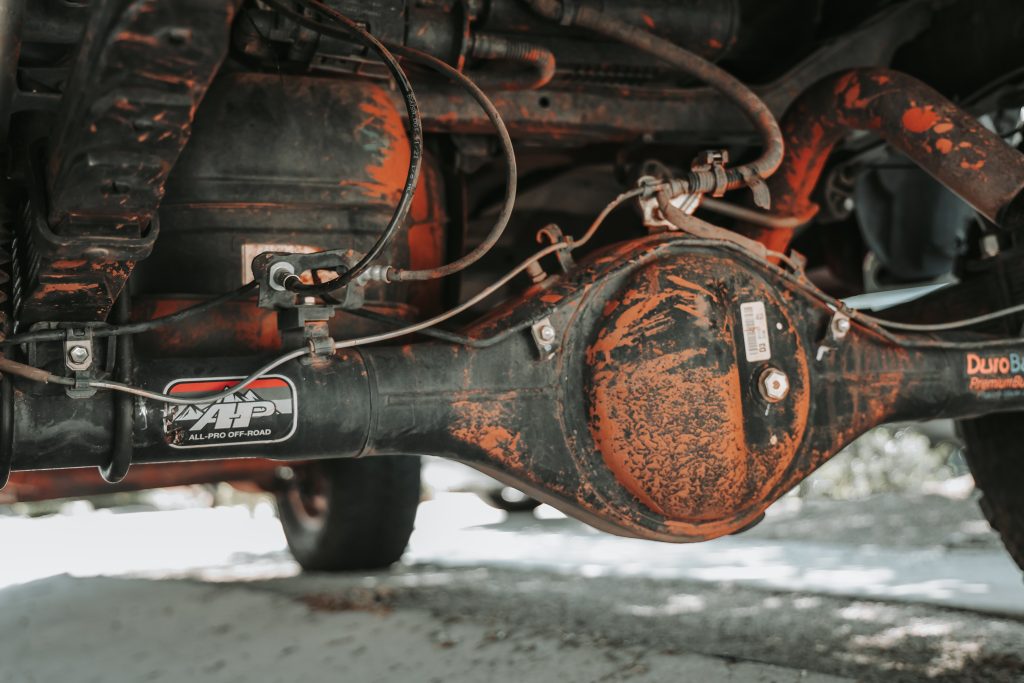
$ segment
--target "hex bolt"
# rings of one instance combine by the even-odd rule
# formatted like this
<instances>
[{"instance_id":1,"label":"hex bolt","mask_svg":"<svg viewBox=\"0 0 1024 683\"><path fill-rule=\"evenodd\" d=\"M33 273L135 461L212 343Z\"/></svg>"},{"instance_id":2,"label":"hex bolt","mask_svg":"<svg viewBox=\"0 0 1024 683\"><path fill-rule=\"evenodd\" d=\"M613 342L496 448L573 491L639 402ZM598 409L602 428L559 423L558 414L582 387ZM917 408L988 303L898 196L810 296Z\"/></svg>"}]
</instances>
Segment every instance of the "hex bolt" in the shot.
<instances>
[{"instance_id":1,"label":"hex bolt","mask_svg":"<svg viewBox=\"0 0 1024 683\"><path fill-rule=\"evenodd\" d=\"M759 381L759 389L764 399L771 403L775 403L784 399L788 394L790 387L789 381L787 376L782 370L772 367L768 367L762 372Z\"/></svg>"},{"instance_id":2,"label":"hex bolt","mask_svg":"<svg viewBox=\"0 0 1024 683\"><path fill-rule=\"evenodd\" d=\"M90 358L90 352L85 346L75 345L68 350L68 358L71 363L78 365L84 364Z\"/></svg>"},{"instance_id":3,"label":"hex bolt","mask_svg":"<svg viewBox=\"0 0 1024 683\"><path fill-rule=\"evenodd\" d=\"M540 327L538 334L539 338L546 343L550 343L554 341L556 336L556 332L553 326L549 324L547 324Z\"/></svg>"},{"instance_id":4,"label":"hex bolt","mask_svg":"<svg viewBox=\"0 0 1024 683\"><path fill-rule=\"evenodd\" d=\"M837 316L832 320L832 328L834 335L837 339L842 339L848 334L851 328L851 323L850 319L844 316Z\"/></svg>"}]
</instances>

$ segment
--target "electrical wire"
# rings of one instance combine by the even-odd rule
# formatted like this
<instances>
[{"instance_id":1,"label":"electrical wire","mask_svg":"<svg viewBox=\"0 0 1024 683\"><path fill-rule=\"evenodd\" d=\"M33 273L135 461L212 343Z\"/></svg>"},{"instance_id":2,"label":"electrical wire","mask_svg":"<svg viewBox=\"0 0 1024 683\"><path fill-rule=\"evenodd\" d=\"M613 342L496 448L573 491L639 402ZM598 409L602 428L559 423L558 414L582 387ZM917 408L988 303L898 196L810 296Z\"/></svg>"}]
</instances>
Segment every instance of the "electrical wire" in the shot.
<instances>
[{"instance_id":1,"label":"electrical wire","mask_svg":"<svg viewBox=\"0 0 1024 683\"><path fill-rule=\"evenodd\" d=\"M580 239L560 241L542 248L480 292L458 306L426 320L389 331L335 342L334 349L338 350L376 343L426 331L468 310L494 294L514 278L539 260L562 249L574 250L590 240L613 210L629 199L645 192L647 187L622 193L605 207ZM187 405L215 402L236 394L269 372L286 363L310 354L310 348L301 348L284 353L253 372L233 386L214 394L185 398L148 390L124 383L108 380L76 380L55 375L45 370L0 357L0 371L20 376L33 381L117 391L168 404ZM958 349L969 349L1019 344L1019 340L995 340L965 344L940 340L913 340L891 334L885 328L935 331L965 327L1024 311L1023 304L973 318L934 325L912 325L879 319L856 311L847 311L851 320L880 334L892 342L906 346L925 346ZM728 249L775 271L790 282L835 310L845 310L842 304L799 275L798 265L784 258L791 272L758 258L743 245L718 239L687 237L681 238L696 246L709 246ZM490 340L479 340L485 343L497 343ZM435 337L443 331L433 330ZM458 337L444 332L444 336ZM505 337L504 333L495 336Z\"/></svg>"},{"instance_id":2,"label":"electrical wire","mask_svg":"<svg viewBox=\"0 0 1024 683\"><path fill-rule=\"evenodd\" d=\"M311 353L308 348L300 348L281 355L261 367L231 387L218 393L194 397L185 398L147 390L124 383L108 380L94 380L88 379L81 382L85 387L117 391L169 404L180 405L191 405L203 403L213 403L229 397L243 390L269 372L290 361Z\"/></svg>"},{"instance_id":3,"label":"electrical wire","mask_svg":"<svg viewBox=\"0 0 1024 683\"><path fill-rule=\"evenodd\" d=\"M755 160L726 170L728 190L748 185L754 189L760 180L771 176L782 163L784 154L784 139L776 118L764 101L741 81L711 62L647 30L622 21L592 6L568 0L526 0L527 4L540 15L562 24L585 28L656 57L685 73L713 87L734 102L756 129L763 141L763 149ZM683 192L702 191L703 180L692 171L687 177Z\"/></svg>"},{"instance_id":4,"label":"electrical wire","mask_svg":"<svg viewBox=\"0 0 1024 683\"><path fill-rule=\"evenodd\" d=\"M645 192L648 188L638 188L619 195L604 208L581 238L576 241L569 239L549 245L536 252L489 286L460 305L429 319L390 331L352 339L335 342L335 351L394 339L427 330L464 312L491 296L518 275L543 258L562 249L574 250L586 244L598 230L612 211L629 199ZM286 353L276 358L246 377L237 384L219 393L185 399L159 392L150 391L122 383L106 380L82 380L84 385L94 388L125 392L155 401L180 405L215 402L239 392L268 372L287 362L311 353L308 348L301 348ZM67 378L50 375L52 382L67 383ZM23 367L44 372L28 366Z\"/></svg>"},{"instance_id":5,"label":"electrical wire","mask_svg":"<svg viewBox=\"0 0 1024 683\"><path fill-rule=\"evenodd\" d=\"M322 283L307 285L297 277L287 278L285 285L292 291L308 294L327 293L342 288L369 268L372 262L378 258L404 224L412 203L421 171L423 154L423 136L422 123L415 95L407 76L395 57L380 41L358 24L334 9L316 0L295 0L299 5L308 10L325 16L340 27L331 26L314 20L288 6L286 0L263 0L270 6L302 26L320 34L344 40L354 36L379 56L394 79L404 103L409 121L410 157L408 173L398 202L390 220L370 249L350 268L339 272L338 277Z\"/></svg>"},{"instance_id":6,"label":"electrical wire","mask_svg":"<svg viewBox=\"0 0 1024 683\"><path fill-rule=\"evenodd\" d=\"M768 227L779 229L790 229L799 227L809 222L814 215L800 216L777 216L763 212L754 210L704 195L698 208L703 209L728 217Z\"/></svg>"},{"instance_id":7,"label":"electrical wire","mask_svg":"<svg viewBox=\"0 0 1024 683\"><path fill-rule=\"evenodd\" d=\"M589 242L610 214L617 208L630 199L638 197L649 191L665 186L665 183L658 185L654 185L630 190L619 195L608 204L604 208L582 236L578 239L570 240L571 250L577 249L583 246Z\"/></svg>"},{"instance_id":8,"label":"electrical wire","mask_svg":"<svg viewBox=\"0 0 1024 683\"><path fill-rule=\"evenodd\" d=\"M418 270L391 269L388 274L390 281L418 281L439 279L459 272L473 264L493 248L505 231L513 212L516 199L518 174L514 147L508 130L498 110L484 92L469 78L443 61L421 51L399 46L392 46L392 50L402 57L429 67L454 80L464 87L479 104L496 130L507 166L504 199L498 216L493 226L483 241L471 251L455 261L437 268Z\"/></svg>"},{"instance_id":9,"label":"electrical wire","mask_svg":"<svg viewBox=\"0 0 1024 683\"><path fill-rule=\"evenodd\" d=\"M884 319L862 313L856 314L859 318L890 329L915 332L934 332L960 329L987 322L1018 313L1024 312L1024 304L1019 304L970 318L942 323L927 324L907 323Z\"/></svg>"},{"instance_id":10,"label":"electrical wire","mask_svg":"<svg viewBox=\"0 0 1024 683\"><path fill-rule=\"evenodd\" d=\"M523 331L533 325L534 320L526 320L521 323L511 326L492 336L481 338L473 338L443 329L429 328L420 331L419 334L431 338L472 348L481 349L492 347L516 333ZM405 319L394 317L379 313L364 308L346 311L347 314L352 315L395 327L402 327L409 322Z\"/></svg>"},{"instance_id":11,"label":"electrical wire","mask_svg":"<svg viewBox=\"0 0 1024 683\"><path fill-rule=\"evenodd\" d=\"M561 249L570 247L565 241L546 246L511 270L498 280L462 304L432 318L391 331L335 342L334 349L338 350L380 342L416 333L446 321L464 312L490 296L538 260ZM288 362L309 354L309 348L300 348L282 354L230 387L219 393L185 398L148 390L123 383L107 380L81 380L80 384L86 387L117 391L164 403L176 405L190 405L215 402L233 395L241 391L267 373ZM11 372L35 381L45 381L63 384L75 384L74 380L69 380L17 362L20 373ZM47 374L46 379L26 374L26 370ZM4 364L0 361L0 372L4 371Z\"/></svg>"},{"instance_id":12,"label":"electrical wire","mask_svg":"<svg viewBox=\"0 0 1024 683\"><path fill-rule=\"evenodd\" d=\"M243 296L255 290L257 286L257 282L251 281L239 288L168 315L145 321L92 329L92 338L102 338L138 334L176 323L193 316L206 312L229 301ZM36 342L63 341L66 337L66 329L50 329L23 333L10 336L0 342L0 346L17 345Z\"/></svg>"}]
</instances>

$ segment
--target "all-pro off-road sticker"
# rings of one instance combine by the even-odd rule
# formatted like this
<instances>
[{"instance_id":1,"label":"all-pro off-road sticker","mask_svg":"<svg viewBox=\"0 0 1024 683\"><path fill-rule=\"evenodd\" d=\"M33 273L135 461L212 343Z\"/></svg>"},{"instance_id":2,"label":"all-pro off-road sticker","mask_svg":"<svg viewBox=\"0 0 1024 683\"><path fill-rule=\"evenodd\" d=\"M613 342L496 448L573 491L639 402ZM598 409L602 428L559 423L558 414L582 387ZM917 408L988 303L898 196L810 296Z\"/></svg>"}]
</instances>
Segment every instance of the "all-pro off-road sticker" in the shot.
<instances>
[{"instance_id":1,"label":"all-pro off-road sticker","mask_svg":"<svg viewBox=\"0 0 1024 683\"><path fill-rule=\"evenodd\" d=\"M286 377L274 375L256 380L237 393L215 402L200 402L184 405L169 405L164 414L164 428L168 445L174 448L194 448L282 442L291 437L297 428L298 409L296 391L292 382ZM197 378L176 380L167 385L165 393L184 398L219 393L236 385L243 377Z\"/></svg>"}]
</instances>

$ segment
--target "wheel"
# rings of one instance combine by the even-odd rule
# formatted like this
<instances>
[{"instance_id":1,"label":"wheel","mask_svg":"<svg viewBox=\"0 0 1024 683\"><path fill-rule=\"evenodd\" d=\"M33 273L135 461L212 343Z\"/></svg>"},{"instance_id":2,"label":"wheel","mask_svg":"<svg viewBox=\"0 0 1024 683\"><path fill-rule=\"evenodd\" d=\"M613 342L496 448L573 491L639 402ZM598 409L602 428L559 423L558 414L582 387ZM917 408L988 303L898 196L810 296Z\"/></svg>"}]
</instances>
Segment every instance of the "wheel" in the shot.
<instances>
[{"instance_id":1,"label":"wheel","mask_svg":"<svg viewBox=\"0 0 1024 683\"><path fill-rule=\"evenodd\" d=\"M393 456L321 461L294 468L294 475L276 495L278 512L290 550L302 569L310 571L336 571L378 569L389 566L400 558L411 534L420 497L420 462L418 457Z\"/></svg>"},{"instance_id":2,"label":"wheel","mask_svg":"<svg viewBox=\"0 0 1024 683\"><path fill-rule=\"evenodd\" d=\"M982 496L980 506L993 529L999 533L1012 558L1024 570L1024 462L1019 449L1024 439L1024 421L1020 413L1003 413L960 421L959 428L966 444L966 459Z\"/></svg>"},{"instance_id":3,"label":"wheel","mask_svg":"<svg viewBox=\"0 0 1024 683\"><path fill-rule=\"evenodd\" d=\"M539 506L540 502L528 496L517 489L506 486L487 491L479 494L482 500L492 507L509 512L530 512Z\"/></svg>"}]
</instances>

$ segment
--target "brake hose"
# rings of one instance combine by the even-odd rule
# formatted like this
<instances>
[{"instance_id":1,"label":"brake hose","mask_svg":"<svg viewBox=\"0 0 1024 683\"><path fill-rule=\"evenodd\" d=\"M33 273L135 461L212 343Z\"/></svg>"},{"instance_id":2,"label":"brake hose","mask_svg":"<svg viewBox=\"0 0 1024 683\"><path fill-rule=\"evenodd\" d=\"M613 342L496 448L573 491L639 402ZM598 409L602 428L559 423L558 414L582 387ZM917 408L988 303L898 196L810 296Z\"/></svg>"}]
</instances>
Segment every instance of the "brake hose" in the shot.
<instances>
[{"instance_id":1,"label":"brake hose","mask_svg":"<svg viewBox=\"0 0 1024 683\"><path fill-rule=\"evenodd\" d=\"M504 199L499 215L487 236L478 246L457 260L438 268L418 270L388 269L385 276L389 281L417 281L439 279L461 271L478 261L498 242L509 222L514 208L517 190L517 167L514 148L510 135L497 109L484 92L469 78L441 60L417 50L393 45L392 50L404 58L421 63L460 83L480 105L496 129L506 161L507 171Z\"/></svg>"},{"instance_id":2,"label":"brake hose","mask_svg":"<svg viewBox=\"0 0 1024 683\"><path fill-rule=\"evenodd\" d=\"M761 98L735 77L711 62L647 30L625 23L590 6L564 0L526 0L533 10L545 18L567 25L584 28L653 55L683 72L717 89L737 105L754 126L763 140L764 146L760 156L752 162L726 169L727 185L721 188L712 173L691 171L673 187L673 194L731 190L746 186L754 190L756 203L766 191L763 181L777 170L783 160L784 150L784 139L776 118Z\"/></svg>"},{"instance_id":3,"label":"brake hose","mask_svg":"<svg viewBox=\"0 0 1024 683\"><path fill-rule=\"evenodd\" d=\"M297 277L289 278L285 284L289 290L306 294L319 294L334 291L343 287L367 270L371 264L385 249L405 222L417 187L422 164L423 150L423 130L417 102L410 82L394 56L380 41L356 23L335 10L315 0L296 0L304 9L321 14L336 23L340 28L321 23L289 7L286 0L264 0L267 4L297 23L320 34L344 40L354 36L379 55L393 77L404 102L409 121L410 153L409 169L401 195L389 222L370 249L349 270L339 270L338 277L325 282L309 285L304 283Z\"/></svg>"}]
</instances>

